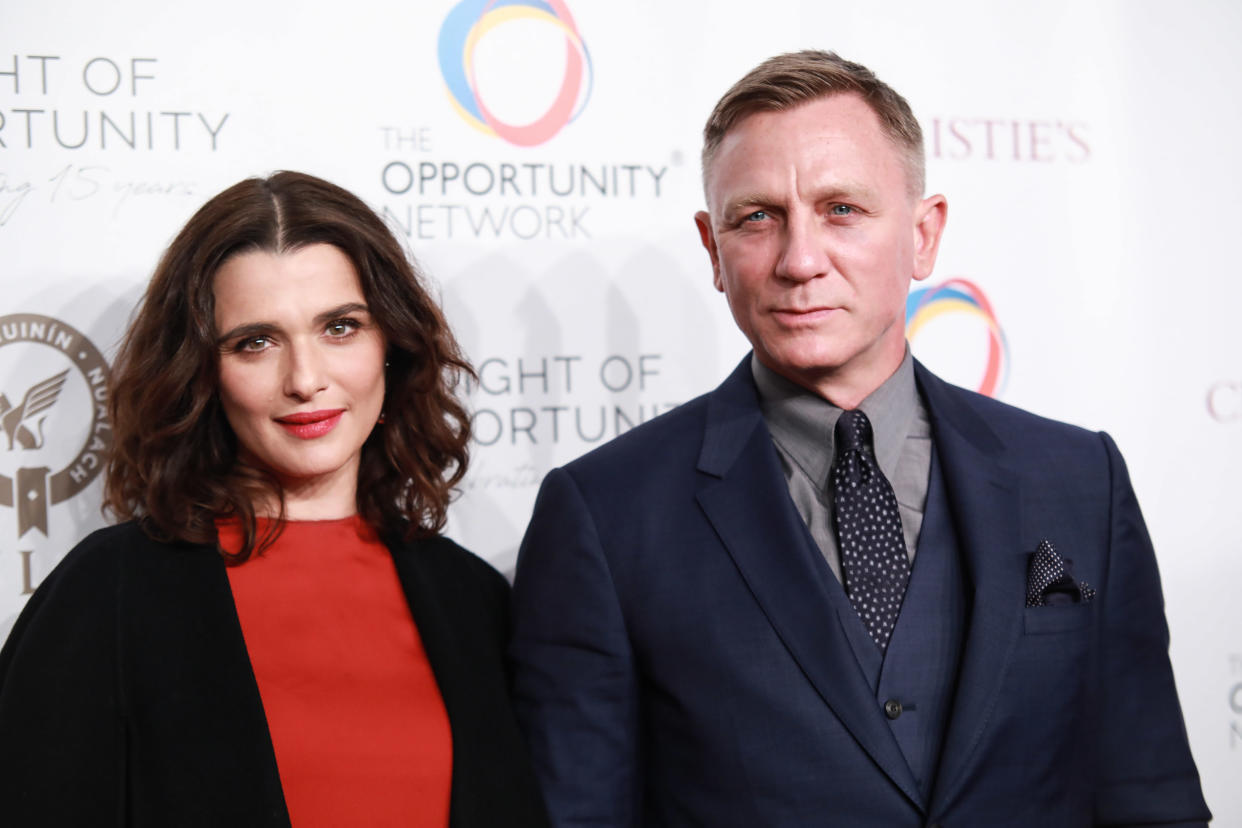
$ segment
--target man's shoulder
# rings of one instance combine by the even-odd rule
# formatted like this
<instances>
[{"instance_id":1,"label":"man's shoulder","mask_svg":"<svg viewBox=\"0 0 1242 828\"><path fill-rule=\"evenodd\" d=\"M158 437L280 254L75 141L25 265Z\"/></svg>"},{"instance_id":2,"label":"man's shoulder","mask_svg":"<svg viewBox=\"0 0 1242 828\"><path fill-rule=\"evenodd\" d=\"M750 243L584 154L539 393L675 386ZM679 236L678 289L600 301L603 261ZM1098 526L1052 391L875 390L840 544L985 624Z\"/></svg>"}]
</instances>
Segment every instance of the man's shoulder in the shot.
<instances>
[{"instance_id":1,"label":"man's shoulder","mask_svg":"<svg viewBox=\"0 0 1242 828\"><path fill-rule=\"evenodd\" d=\"M1038 414L1026 409L947 382L921 365L918 375L919 385L931 405L948 401L969 411L989 424L1002 429L1034 429L1086 436L1095 433L1078 426Z\"/></svg>"},{"instance_id":2,"label":"man's shoulder","mask_svg":"<svg viewBox=\"0 0 1242 828\"><path fill-rule=\"evenodd\" d=\"M720 390L716 389L693 399L638 425L570 462L564 468L576 477L618 473L625 470L651 470L672 465L694 464L700 452L712 397Z\"/></svg>"},{"instance_id":3,"label":"man's shoulder","mask_svg":"<svg viewBox=\"0 0 1242 828\"><path fill-rule=\"evenodd\" d=\"M984 439L979 434L985 432L994 438L1009 451L1049 453L1056 455L1080 456L1086 453L1103 457L1103 442L1099 433L1077 425L1054 419L946 382L922 367L919 373L919 384L934 422L950 422L962 432L971 432L976 440Z\"/></svg>"}]
</instances>

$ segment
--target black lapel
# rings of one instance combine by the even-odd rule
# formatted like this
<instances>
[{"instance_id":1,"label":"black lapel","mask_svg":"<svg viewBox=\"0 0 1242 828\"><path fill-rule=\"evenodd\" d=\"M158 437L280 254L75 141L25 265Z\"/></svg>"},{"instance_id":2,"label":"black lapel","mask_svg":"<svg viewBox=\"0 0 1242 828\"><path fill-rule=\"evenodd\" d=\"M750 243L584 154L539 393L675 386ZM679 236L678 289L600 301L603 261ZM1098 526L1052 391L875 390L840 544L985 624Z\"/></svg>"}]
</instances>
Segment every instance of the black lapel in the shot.
<instances>
[{"instance_id":1,"label":"black lapel","mask_svg":"<svg viewBox=\"0 0 1242 828\"><path fill-rule=\"evenodd\" d=\"M122 613L132 624L125 637L131 651L122 655L132 665L131 680L156 696L140 699L145 706L181 711L182 730L166 734L171 743L154 751L175 757L191 746L199 752L176 777L184 779L188 790L230 791L228 797L211 796L219 808L214 819L230 821L235 813L245 812L253 825L289 825L289 819L267 721L222 558L212 546L160 543L141 536L142 548L127 569L122 602L142 606ZM175 791L159 791L159 799L174 803L179 797ZM182 804L198 797L182 797Z\"/></svg>"},{"instance_id":2,"label":"black lapel","mask_svg":"<svg viewBox=\"0 0 1242 828\"><path fill-rule=\"evenodd\" d=\"M509 702L505 661L508 621L508 586L498 573L447 539L436 537L408 542L392 537L387 539L399 577L446 708L453 742L450 824L453 828L489 828L494 825L543 826L546 822L537 782Z\"/></svg>"}]
</instances>

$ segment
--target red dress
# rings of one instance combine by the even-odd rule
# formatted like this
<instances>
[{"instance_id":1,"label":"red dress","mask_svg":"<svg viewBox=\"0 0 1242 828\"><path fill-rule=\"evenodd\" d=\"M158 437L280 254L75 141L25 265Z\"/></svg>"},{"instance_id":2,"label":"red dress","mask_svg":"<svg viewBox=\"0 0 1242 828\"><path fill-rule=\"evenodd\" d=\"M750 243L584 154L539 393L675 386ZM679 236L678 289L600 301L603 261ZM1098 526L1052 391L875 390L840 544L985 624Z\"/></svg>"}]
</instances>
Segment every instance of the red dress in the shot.
<instances>
[{"instance_id":1,"label":"red dress","mask_svg":"<svg viewBox=\"0 0 1242 828\"><path fill-rule=\"evenodd\" d=\"M286 803L293 828L316 826L448 826L452 749L448 717L389 552L359 517L327 521L288 521L274 545L241 565L226 569L269 728ZM235 551L241 544L238 523L221 521L218 526L222 548Z\"/></svg>"}]
</instances>

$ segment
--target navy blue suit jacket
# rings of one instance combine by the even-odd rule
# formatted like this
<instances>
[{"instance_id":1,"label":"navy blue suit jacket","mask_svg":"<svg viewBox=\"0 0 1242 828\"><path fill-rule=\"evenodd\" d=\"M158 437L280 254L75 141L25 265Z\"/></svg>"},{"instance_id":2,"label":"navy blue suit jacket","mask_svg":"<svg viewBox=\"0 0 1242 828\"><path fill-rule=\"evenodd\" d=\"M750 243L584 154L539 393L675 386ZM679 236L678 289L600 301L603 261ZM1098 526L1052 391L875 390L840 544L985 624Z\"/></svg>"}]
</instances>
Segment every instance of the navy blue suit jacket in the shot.
<instances>
[{"instance_id":1,"label":"navy blue suit jacket","mask_svg":"<svg viewBox=\"0 0 1242 828\"><path fill-rule=\"evenodd\" d=\"M793 507L746 360L719 388L547 475L519 556L514 597L515 704L537 763L555 825L865 826L988 826L1195 825L1209 818L1188 746L1167 653L1168 636L1155 558L1123 461L1110 438L1036 416L947 384L916 363L918 385L928 409L968 583L969 618L953 708L931 795L921 796L876 700L852 654L827 590L840 589ZM1092 602L1027 609L1024 596L1029 556L1043 538L1073 561L1074 575L1098 590Z\"/></svg>"}]
</instances>

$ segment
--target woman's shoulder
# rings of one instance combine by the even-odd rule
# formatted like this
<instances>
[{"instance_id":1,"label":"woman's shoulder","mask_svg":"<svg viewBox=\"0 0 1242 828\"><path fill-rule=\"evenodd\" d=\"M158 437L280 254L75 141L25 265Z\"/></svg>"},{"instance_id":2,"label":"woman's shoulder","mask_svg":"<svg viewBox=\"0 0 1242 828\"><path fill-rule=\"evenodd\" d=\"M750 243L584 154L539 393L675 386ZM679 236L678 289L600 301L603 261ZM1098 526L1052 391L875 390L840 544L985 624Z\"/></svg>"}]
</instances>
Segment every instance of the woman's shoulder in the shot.
<instances>
[{"instance_id":1,"label":"woman's shoulder","mask_svg":"<svg viewBox=\"0 0 1242 828\"><path fill-rule=\"evenodd\" d=\"M47 601L55 603L80 601L91 603L108 600L108 596L116 596L123 583L158 589L168 582L192 577L205 567L223 566L222 561L210 547L179 542L167 542L151 537L137 521L129 521L95 530L80 541L51 569L31 598L32 605Z\"/></svg>"},{"instance_id":2,"label":"woman's shoulder","mask_svg":"<svg viewBox=\"0 0 1242 828\"><path fill-rule=\"evenodd\" d=\"M6 644L4 657L0 657L0 672L6 671L8 659L21 642L26 642L27 647L68 648L75 651L94 651L110 646L113 628L130 550L144 547L151 542L136 524L131 522L105 527L92 532L70 550L43 579L28 600L16 622Z\"/></svg>"},{"instance_id":3,"label":"woman's shoulder","mask_svg":"<svg viewBox=\"0 0 1242 828\"><path fill-rule=\"evenodd\" d=\"M57 568L73 570L84 567L92 568L116 566L127 557L162 556L174 551L202 553L209 550L201 545L161 540L151 536L138 521L131 520L97 529L90 533L68 552Z\"/></svg>"},{"instance_id":4,"label":"woman's shoulder","mask_svg":"<svg viewBox=\"0 0 1242 828\"><path fill-rule=\"evenodd\" d=\"M440 535L393 541L389 543L400 570L408 567L419 573L419 578L440 593L454 593L466 600L478 600L484 598L506 602L510 583L489 562L447 537Z\"/></svg>"},{"instance_id":5,"label":"woman's shoulder","mask_svg":"<svg viewBox=\"0 0 1242 828\"><path fill-rule=\"evenodd\" d=\"M70 549L44 580L40 587L45 591L65 580L74 580L84 576L89 578L104 577L118 569L128 550L142 548L151 542L134 520L94 530Z\"/></svg>"},{"instance_id":6,"label":"woman's shoulder","mask_svg":"<svg viewBox=\"0 0 1242 828\"><path fill-rule=\"evenodd\" d=\"M436 535L400 541L398 545L408 554L414 556L423 567L440 572L457 574L462 577L471 577L489 581L505 581L504 577L487 561L446 536Z\"/></svg>"},{"instance_id":7,"label":"woman's shoulder","mask_svg":"<svg viewBox=\"0 0 1242 828\"><path fill-rule=\"evenodd\" d=\"M153 542L143 530L140 523L134 519L94 530L81 540L66 557L87 557L105 554L109 550L113 550L143 546Z\"/></svg>"}]
</instances>

